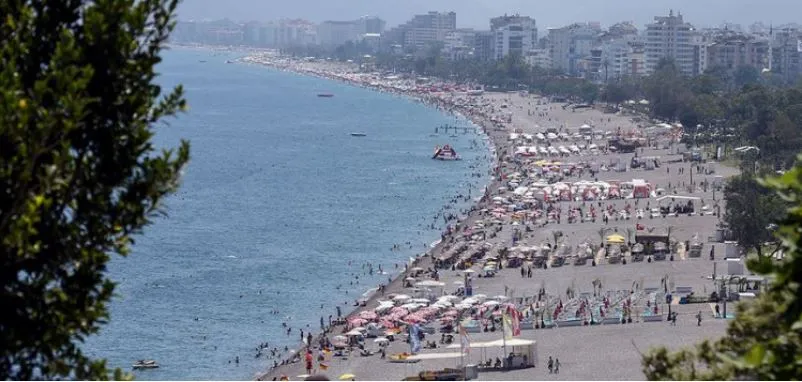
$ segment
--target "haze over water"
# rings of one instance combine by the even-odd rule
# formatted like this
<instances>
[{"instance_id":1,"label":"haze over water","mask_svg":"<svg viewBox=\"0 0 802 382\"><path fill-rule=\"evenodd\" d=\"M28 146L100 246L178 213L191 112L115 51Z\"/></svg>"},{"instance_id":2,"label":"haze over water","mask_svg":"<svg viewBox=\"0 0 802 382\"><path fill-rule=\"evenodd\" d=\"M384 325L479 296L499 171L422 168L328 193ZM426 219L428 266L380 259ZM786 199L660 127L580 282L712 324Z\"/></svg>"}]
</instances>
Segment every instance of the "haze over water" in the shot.
<instances>
[{"instance_id":1,"label":"haze over water","mask_svg":"<svg viewBox=\"0 0 802 382\"><path fill-rule=\"evenodd\" d=\"M111 309L111 322L85 346L91 355L108 358L110 365L128 370L137 359L156 359L162 368L135 372L137 380L250 379L273 361L254 358L256 346L266 341L273 346L296 348L300 343L298 328L318 330L320 317L335 314L335 303L343 305L343 314L351 310L350 304L367 289L387 280L388 275L364 275L361 265L369 261L395 274L393 266L426 249L422 246L439 238L439 230L427 229L435 213L459 193L466 194L471 182L476 198L487 179L469 176L476 170L486 174L488 154L482 139L472 134L430 137L437 125L456 122L454 118L406 99L316 78L303 77L261 67L224 63L239 55L183 50L169 51L160 67L165 88L184 83L191 111L157 130L156 143L173 148L182 137L192 142L192 159L178 194L165 200L167 218L158 218L137 239L130 257L113 259L109 273L119 284ZM456 163L430 160L434 145L452 144L465 160ZM409 242L414 246L391 252L392 244ZM294 330L289 338L280 323L287 321ZM320 92L334 93L334 98L316 98ZM360 274L359 285L350 286L354 274ZM350 132L365 132L367 137L351 137ZM470 202L461 202L453 211L470 206ZM472 139L482 144L471 150ZM233 364L235 356L240 356L240 365Z\"/></svg>"}]
</instances>

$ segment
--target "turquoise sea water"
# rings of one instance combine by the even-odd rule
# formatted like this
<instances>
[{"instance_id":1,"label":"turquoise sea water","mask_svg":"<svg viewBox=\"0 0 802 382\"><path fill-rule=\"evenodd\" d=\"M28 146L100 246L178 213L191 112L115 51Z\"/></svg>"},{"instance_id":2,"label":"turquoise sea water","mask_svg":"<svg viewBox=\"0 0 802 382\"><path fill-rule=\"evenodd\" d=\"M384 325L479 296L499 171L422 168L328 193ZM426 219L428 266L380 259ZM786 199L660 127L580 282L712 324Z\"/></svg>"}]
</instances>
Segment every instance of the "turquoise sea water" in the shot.
<instances>
[{"instance_id":1,"label":"turquoise sea water","mask_svg":"<svg viewBox=\"0 0 802 382\"><path fill-rule=\"evenodd\" d=\"M165 86L184 83L191 111L158 130L156 141L159 146L173 146L183 137L192 142L192 157L179 192L165 201L167 217L157 219L137 240L130 257L113 259L109 273L119 284L111 309L111 322L85 346L92 356L108 358L110 365L128 370L135 359L156 359L162 368L135 372L137 379L249 379L272 364L272 360L253 358L260 343L292 348L301 344L297 328L318 328L320 317L334 314L338 302L346 313L360 294L389 276L366 275L361 265L370 262L394 273L393 265L424 251L423 244L439 239L439 230L429 229L434 214L458 194L466 194L470 183L475 198L488 178L470 176L477 170L486 175L488 154L481 139L475 135L433 136L434 127L456 119L401 97L379 93L321 79L299 76L256 66L224 63L238 55L179 50L168 52L160 68ZM455 163L430 160L434 145L450 143L466 159ZM280 324L286 320L294 330L289 337ZM319 92L334 92L335 98L316 98ZM399 251L391 251L392 244L410 242ZM350 132L365 132L367 137L351 137ZM460 202L456 208L467 208L470 202ZM348 285L359 274L359 285ZM474 140L482 147L471 147ZM239 366L232 361L239 355Z\"/></svg>"}]
</instances>

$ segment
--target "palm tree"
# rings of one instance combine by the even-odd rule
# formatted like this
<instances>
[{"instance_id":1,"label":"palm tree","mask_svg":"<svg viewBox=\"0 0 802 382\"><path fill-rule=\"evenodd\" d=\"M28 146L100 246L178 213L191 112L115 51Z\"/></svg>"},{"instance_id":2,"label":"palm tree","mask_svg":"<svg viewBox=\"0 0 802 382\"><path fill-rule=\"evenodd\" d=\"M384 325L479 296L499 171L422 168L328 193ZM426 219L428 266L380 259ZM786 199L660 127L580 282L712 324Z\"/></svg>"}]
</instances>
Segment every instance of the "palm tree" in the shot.
<instances>
[{"instance_id":1,"label":"palm tree","mask_svg":"<svg viewBox=\"0 0 802 382\"><path fill-rule=\"evenodd\" d=\"M610 61L608 57L605 57L602 62L602 65L604 69L604 82L606 86L609 82L608 81L608 70L610 63Z\"/></svg>"}]
</instances>

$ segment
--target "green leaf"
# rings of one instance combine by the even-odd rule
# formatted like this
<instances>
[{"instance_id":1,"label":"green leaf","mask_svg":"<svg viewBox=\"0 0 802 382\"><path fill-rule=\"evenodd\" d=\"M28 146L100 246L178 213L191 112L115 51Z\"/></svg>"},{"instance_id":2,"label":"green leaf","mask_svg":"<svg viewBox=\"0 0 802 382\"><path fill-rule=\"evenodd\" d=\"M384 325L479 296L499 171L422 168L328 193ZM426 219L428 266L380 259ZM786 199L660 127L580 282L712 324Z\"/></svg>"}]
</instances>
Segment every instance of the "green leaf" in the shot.
<instances>
[{"instance_id":1,"label":"green leaf","mask_svg":"<svg viewBox=\"0 0 802 382\"><path fill-rule=\"evenodd\" d=\"M760 365L763 361L764 357L766 353L766 350L763 345L757 344L752 347L747 353L744 358L747 364L752 366L756 366Z\"/></svg>"}]
</instances>

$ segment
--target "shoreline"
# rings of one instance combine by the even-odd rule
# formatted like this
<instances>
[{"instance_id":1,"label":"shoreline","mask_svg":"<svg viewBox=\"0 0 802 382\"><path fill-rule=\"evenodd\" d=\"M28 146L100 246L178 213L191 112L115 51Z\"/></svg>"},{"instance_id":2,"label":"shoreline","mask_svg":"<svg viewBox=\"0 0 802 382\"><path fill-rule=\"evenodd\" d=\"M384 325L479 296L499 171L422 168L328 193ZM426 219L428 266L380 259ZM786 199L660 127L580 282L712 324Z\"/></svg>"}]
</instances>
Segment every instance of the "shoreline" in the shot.
<instances>
[{"instance_id":1,"label":"shoreline","mask_svg":"<svg viewBox=\"0 0 802 382\"><path fill-rule=\"evenodd\" d=\"M406 96L444 111L465 116L484 131L494 154L494 177L484 190L485 198L476 202L459 222L456 232L445 232L440 242L411 264L435 271L400 273L421 280L433 279L451 287L463 280L462 268L485 272L487 266L495 269L494 274L469 278L476 300L445 306L429 294L427 305L411 299L416 307L395 306L400 312L379 311L377 300L387 300L377 293L343 317L355 317L365 310L372 318L350 321L344 329L363 326L372 321L394 329L419 321L436 330L437 322L454 312L460 321L468 314L471 340L498 340L491 329L482 331L477 323L489 324L482 314L486 300L516 301L504 304L530 316L547 312L553 325L521 334L522 338L537 342L537 356L530 357L538 367L552 354L562 360L568 371L556 379L581 380L610 379L643 379L638 353L629 346L678 348L702 338L720 336L726 329L726 320L716 320L704 325L689 322L680 329L665 330L657 323L673 310L686 320L697 315L714 318L713 303L682 305L677 295L698 292L705 296L710 287L710 266L715 270L712 253L726 253L729 245L714 239L718 205L715 182L734 171L715 162L689 163L684 160L675 125L660 124L623 112L609 112L600 108L579 108L535 95L516 92L493 93L471 92L455 84L357 72L354 65L270 56L240 59L303 75L309 75ZM449 342L436 343L436 331L434 344L422 351L433 358L411 370L396 361L410 350L406 341L390 341L385 349L391 360L358 353L335 354L319 372L333 377L347 372L368 380L398 380L418 371L453 367L449 354L441 351ZM671 258L635 257L633 250L610 251L611 232L637 236L643 231L664 237ZM304 378L303 346L292 355L295 361L259 375L259 379ZM508 374L480 374L480 379L544 379L541 369L510 370ZM640 140L638 152L607 150L610 137ZM382 292L412 295L405 279L396 277ZM679 203L660 204L663 195L696 200L688 203L692 213L679 212ZM622 193L618 187L646 182L650 194ZM630 156L663 159L661 166L632 165ZM546 244L568 250L562 254L555 252L538 262ZM320 334L326 338L343 333L337 325ZM443 257L452 268L433 265ZM481 354L479 362L492 359L493 354ZM527 329L538 329L533 317ZM627 315L632 325L617 321ZM598 352L602 349L619 349L615 352ZM696 256L687 252L698 247ZM599 311L583 309L591 305ZM311 350L320 345L313 340ZM710 261L702 254L711 252ZM423 279L412 273L424 273ZM533 192L543 192L542 199Z\"/></svg>"},{"instance_id":2,"label":"shoreline","mask_svg":"<svg viewBox=\"0 0 802 382\"><path fill-rule=\"evenodd\" d=\"M235 61L263 66L297 75L314 77L392 95L400 96L434 109L447 115L463 119L473 125L474 133L487 142L487 149L490 156L489 167L489 182L482 187L484 194L480 197L473 198L467 214L449 222L449 227L456 225L460 227L469 226L480 218L479 212L487 203L488 196L501 186L498 173L502 142L506 137L507 132L497 128L493 117L450 102L448 98L436 93L422 93L414 91L407 91L380 83L371 83L353 80L345 74L321 69L317 70L307 70L292 65L302 63L302 61L286 57L274 56L280 61L252 61L253 56L248 56ZM358 315L368 307L374 305L386 294L400 293L404 291L403 278L406 274L405 270L400 270L384 287L383 293L379 293L379 287L369 288L360 300L361 304L343 314L339 323L334 323L323 331L313 335L313 344L318 342L323 336L330 334L339 334L336 329L343 329L347 320ZM407 261L407 267L434 268L434 254L443 251L459 235L459 230L455 229L441 234L441 238L431 243L426 251ZM274 377L287 376L281 372L300 362L299 357L309 346L303 345L291 351L291 355L282 360L288 362L256 374L255 380L260 381Z\"/></svg>"}]
</instances>

